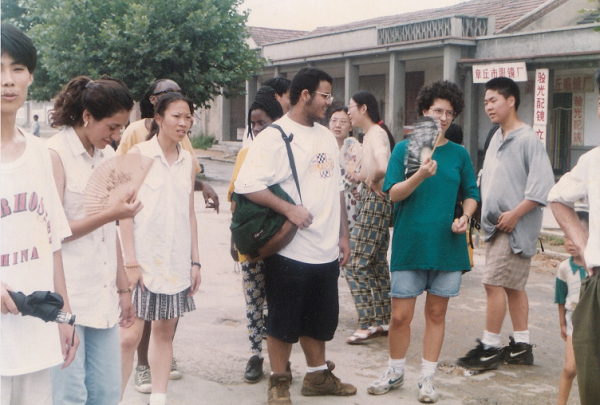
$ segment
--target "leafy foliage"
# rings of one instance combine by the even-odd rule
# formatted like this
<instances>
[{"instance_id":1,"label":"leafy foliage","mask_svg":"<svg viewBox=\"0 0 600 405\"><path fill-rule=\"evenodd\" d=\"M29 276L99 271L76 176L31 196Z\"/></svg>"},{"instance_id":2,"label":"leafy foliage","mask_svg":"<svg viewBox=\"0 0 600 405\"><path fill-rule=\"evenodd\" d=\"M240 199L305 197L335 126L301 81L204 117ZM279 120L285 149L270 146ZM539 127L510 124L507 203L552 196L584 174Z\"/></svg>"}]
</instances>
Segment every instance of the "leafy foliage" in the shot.
<instances>
[{"instance_id":1,"label":"leafy foliage","mask_svg":"<svg viewBox=\"0 0 600 405\"><path fill-rule=\"evenodd\" d=\"M244 81L262 67L264 61L255 50L250 50L246 42L247 34L245 26L247 15L235 11L241 0L179 0L175 3L167 3L163 0L29 0L21 5L15 0L2 0L3 18L5 1L12 2L17 6L15 14L29 15L28 10L36 10L40 18L28 31L39 51L41 65L31 89L31 99L50 100L71 78L82 75L98 78L105 75L121 79L127 84L136 99L140 99L151 82L159 78L169 78L177 82L190 98L200 107L204 107L217 95L222 93L228 97L244 93Z\"/></svg>"}]
</instances>

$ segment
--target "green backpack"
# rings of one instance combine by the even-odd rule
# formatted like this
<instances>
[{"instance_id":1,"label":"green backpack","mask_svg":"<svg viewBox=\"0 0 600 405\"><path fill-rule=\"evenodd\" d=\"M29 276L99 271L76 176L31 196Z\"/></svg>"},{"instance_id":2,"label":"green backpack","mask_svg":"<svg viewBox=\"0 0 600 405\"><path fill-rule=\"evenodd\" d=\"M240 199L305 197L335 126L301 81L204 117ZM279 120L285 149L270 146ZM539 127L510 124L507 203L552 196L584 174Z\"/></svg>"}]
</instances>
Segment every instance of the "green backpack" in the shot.
<instances>
[{"instance_id":1,"label":"green backpack","mask_svg":"<svg viewBox=\"0 0 600 405\"><path fill-rule=\"evenodd\" d=\"M234 244L239 252L252 258L260 256L259 249L269 242L281 229L287 219L284 215L276 212L267 207L261 206L251 201L243 195L238 194L234 192L232 198L236 205L235 211L232 216L232 221L230 227ZM293 134L287 136L280 126L271 123L271 126L279 130L285 143L294 179L301 199L298 177L290 144L293 138ZM283 190L278 183L267 188L278 197L294 205L295 201Z\"/></svg>"}]
</instances>

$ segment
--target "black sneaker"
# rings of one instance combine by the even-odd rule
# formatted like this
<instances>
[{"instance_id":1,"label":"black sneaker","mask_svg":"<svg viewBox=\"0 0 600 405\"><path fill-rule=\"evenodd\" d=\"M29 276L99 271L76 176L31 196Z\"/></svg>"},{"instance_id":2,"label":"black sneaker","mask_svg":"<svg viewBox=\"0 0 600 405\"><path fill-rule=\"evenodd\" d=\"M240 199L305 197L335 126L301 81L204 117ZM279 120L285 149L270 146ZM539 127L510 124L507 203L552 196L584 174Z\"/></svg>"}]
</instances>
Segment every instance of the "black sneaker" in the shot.
<instances>
[{"instance_id":1,"label":"black sneaker","mask_svg":"<svg viewBox=\"0 0 600 405\"><path fill-rule=\"evenodd\" d=\"M262 378L263 374L263 366L264 358L261 358L257 355L253 355L248 361L244 375L245 380L250 383L256 383Z\"/></svg>"},{"instance_id":2,"label":"black sneaker","mask_svg":"<svg viewBox=\"0 0 600 405\"><path fill-rule=\"evenodd\" d=\"M479 371L493 370L497 369L501 361L501 357L502 353L500 349L491 347L489 349L485 349L483 343L477 338L478 345L466 354L466 356L459 358L457 362L458 365L467 369Z\"/></svg>"},{"instance_id":3,"label":"black sneaker","mask_svg":"<svg viewBox=\"0 0 600 405\"><path fill-rule=\"evenodd\" d=\"M514 337L510 336L509 339L509 345L504 347L502 350L502 361L506 364L533 365L534 357L532 351L533 345L521 342L515 343Z\"/></svg>"}]
</instances>

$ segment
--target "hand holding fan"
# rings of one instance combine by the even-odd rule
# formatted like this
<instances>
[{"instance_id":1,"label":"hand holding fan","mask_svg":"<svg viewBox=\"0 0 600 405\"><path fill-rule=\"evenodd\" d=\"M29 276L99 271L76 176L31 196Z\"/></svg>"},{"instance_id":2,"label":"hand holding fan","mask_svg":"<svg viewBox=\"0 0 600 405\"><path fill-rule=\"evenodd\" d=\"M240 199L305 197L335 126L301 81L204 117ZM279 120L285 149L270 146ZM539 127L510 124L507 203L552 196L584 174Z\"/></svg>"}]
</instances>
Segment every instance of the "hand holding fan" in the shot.
<instances>
[{"instance_id":1,"label":"hand holding fan","mask_svg":"<svg viewBox=\"0 0 600 405\"><path fill-rule=\"evenodd\" d=\"M83 204L87 215L92 215L104 210L123 197L133 189L135 190L132 199L135 199L135 196L154 161L150 158L139 154L126 154L111 159L102 164L91 176L84 192L84 199Z\"/></svg>"},{"instance_id":2,"label":"hand holding fan","mask_svg":"<svg viewBox=\"0 0 600 405\"><path fill-rule=\"evenodd\" d=\"M341 153L340 159L342 167L343 167L346 173L352 173L360 171L360 164L362 156L362 146L355 137L349 137L344 140L344 142L340 151Z\"/></svg>"},{"instance_id":3,"label":"hand holding fan","mask_svg":"<svg viewBox=\"0 0 600 405\"><path fill-rule=\"evenodd\" d=\"M410 177L419 170L420 167L426 159L432 156L438 143L441 138L441 132L435 120L430 117L425 116L418 119L414 126L414 130L410 138L405 157L405 170L406 178Z\"/></svg>"}]
</instances>

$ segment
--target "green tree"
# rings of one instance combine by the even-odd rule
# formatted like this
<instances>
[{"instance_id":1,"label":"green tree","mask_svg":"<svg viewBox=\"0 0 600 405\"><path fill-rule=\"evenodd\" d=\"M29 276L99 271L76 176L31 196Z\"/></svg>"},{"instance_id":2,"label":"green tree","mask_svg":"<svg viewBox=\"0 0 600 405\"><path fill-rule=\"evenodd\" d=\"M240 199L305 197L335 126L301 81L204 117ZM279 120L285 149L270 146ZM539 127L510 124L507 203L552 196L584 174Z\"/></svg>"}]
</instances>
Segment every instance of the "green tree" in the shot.
<instances>
[{"instance_id":1,"label":"green tree","mask_svg":"<svg viewBox=\"0 0 600 405\"><path fill-rule=\"evenodd\" d=\"M72 78L82 74L95 78L106 75L124 80L136 99L140 99L150 83L159 78L174 79L198 106L205 107L218 93L230 97L243 93L245 81L264 65L264 61L256 51L250 49L246 41L248 35L245 25L248 14L235 11L241 0L179 0L173 4L162 0L28 0L27 10L36 10L40 20L28 30L40 52L41 77L36 76L31 94L32 99L49 100Z\"/></svg>"}]
</instances>

